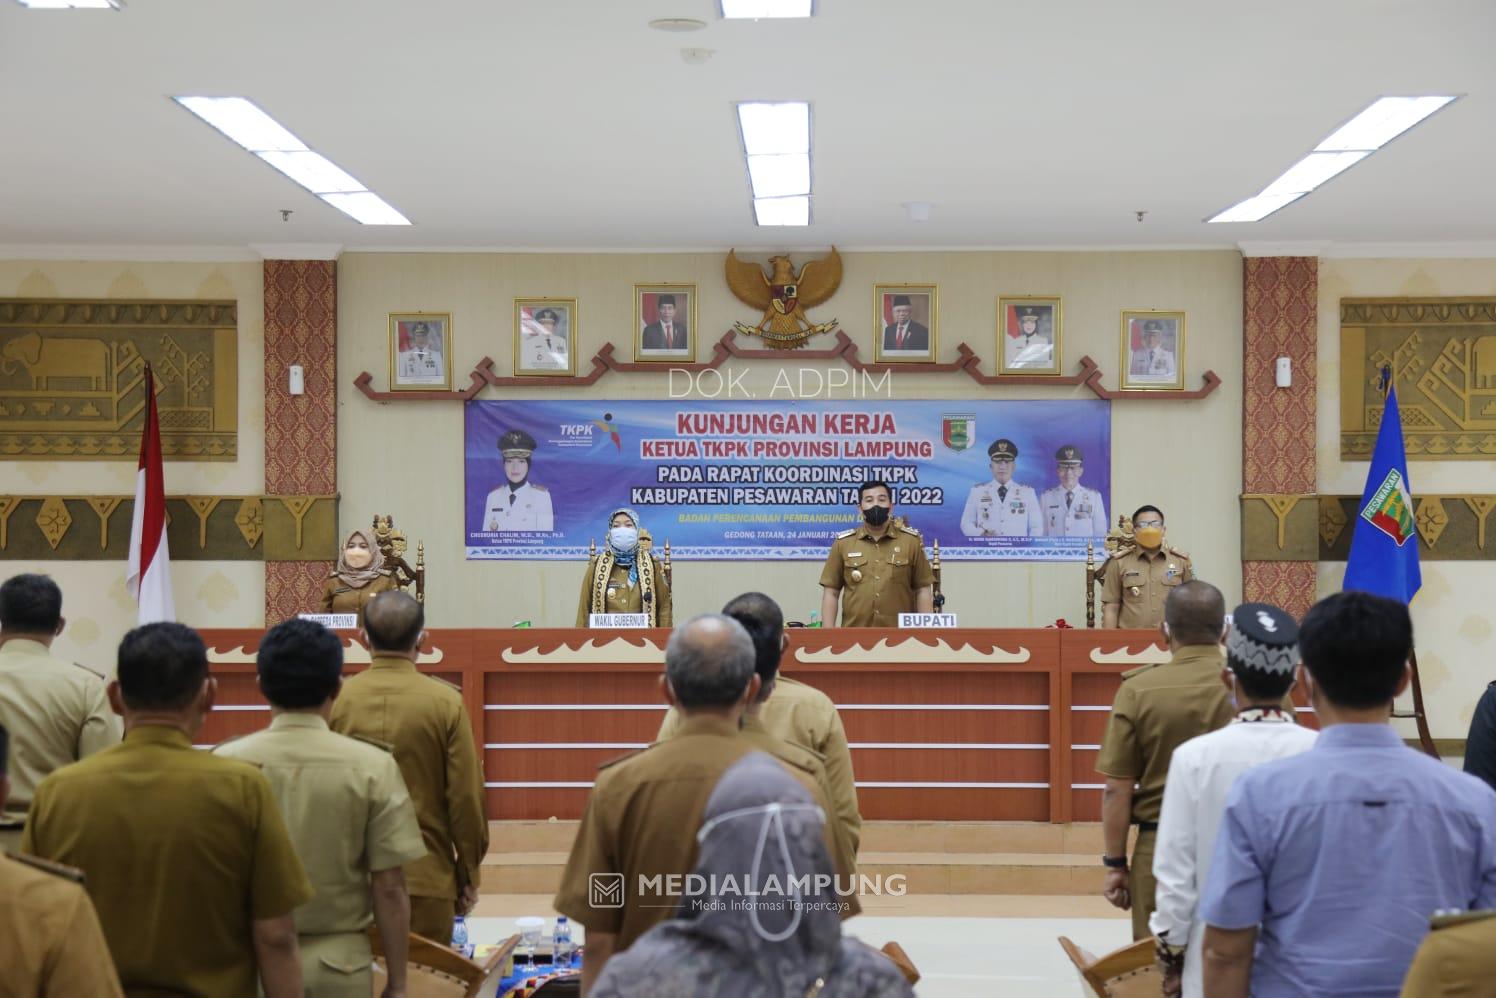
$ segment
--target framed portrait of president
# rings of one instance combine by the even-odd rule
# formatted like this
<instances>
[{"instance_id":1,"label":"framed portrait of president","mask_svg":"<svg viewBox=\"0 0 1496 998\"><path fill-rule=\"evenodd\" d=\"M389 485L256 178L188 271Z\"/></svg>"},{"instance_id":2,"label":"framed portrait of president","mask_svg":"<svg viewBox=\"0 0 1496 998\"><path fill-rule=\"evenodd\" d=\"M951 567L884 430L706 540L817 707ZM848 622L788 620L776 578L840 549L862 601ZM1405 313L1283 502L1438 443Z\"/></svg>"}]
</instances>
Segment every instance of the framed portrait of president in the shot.
<instances>
[{"instance_id":1,"label":"framed portrait of president","mask_svg":"<svg viewBox=\"0 0 1496 998\"><path fill-rule=\"evenodd\" d=\"M1058 296L1016 296L998 298L998 336L999 374L1034 375L1060 375L1062 359L1062 302Z\"/></svg>"},{"instance_id":2,"label":"framed portrait of president","mask_svg":"<svg viewBox=\"0 0 1496 998\"><path fill-rule=\"evenodd\" d=\"M879 363L935 363L938 335L937 287L930 284L876 284L874 290L875 361Z\"/></svg>"},{"instance_id":3,"label":"framed portrait of president","mask_svg":"<svg viewBox=\"0 0 1496 998\"><path fill-rule=\"evenodd\" d=\"M693 363L696 356L697 310L697 287L693 284L664 284L635 284L634 289L634 357L637 362Z\"/></svg>"}]
</instances>

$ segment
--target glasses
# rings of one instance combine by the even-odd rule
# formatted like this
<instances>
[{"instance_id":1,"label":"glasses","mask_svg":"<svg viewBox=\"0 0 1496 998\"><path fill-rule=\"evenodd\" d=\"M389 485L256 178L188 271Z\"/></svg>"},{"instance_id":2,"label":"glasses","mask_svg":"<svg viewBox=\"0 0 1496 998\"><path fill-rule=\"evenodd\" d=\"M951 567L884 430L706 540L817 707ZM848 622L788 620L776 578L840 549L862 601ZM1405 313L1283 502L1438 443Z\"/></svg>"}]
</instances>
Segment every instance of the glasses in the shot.
<instances>
[{"instance_id":1,"label":"glasses","mask_svg":"<svg viewBox=\"0 0 1496 998\"><path fill-rule=\"evenodd\" d=\"M1163 528L1163 521L1137 521L1133 524L1135 529L1148 528Z\"/></svg>"}]
</instances>

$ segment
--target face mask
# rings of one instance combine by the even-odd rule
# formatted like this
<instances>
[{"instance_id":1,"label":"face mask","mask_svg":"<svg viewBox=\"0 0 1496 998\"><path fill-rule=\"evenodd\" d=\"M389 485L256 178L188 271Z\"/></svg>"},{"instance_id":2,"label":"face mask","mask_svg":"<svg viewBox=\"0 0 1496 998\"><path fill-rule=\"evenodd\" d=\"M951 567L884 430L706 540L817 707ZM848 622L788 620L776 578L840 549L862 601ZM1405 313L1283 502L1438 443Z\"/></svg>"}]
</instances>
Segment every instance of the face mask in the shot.
<instances>
[{"instance_id":1,"label":"face mask","mask_svg":"<svg viewBox=\"0 0 1496 998\"><path fill-rule=\"evenodd\" d=\"M360 569L367 567L372 559L372 553L366 548L347 548L345 552L345 561L351 568Z\"/></svg>"},{"instance_id":2,"label":"face mask","mask_svg":"<svg viewBox=\"0 0 1496 998\"><path fill-rule=\"evenodd\" d=\"M1136 529L1134 536L1138 544L1145 548L1156 549L1161 545L1163 537L1163 529L1159 527L1147 526Z\"/></svg>"},{"instance_id":3,"label":"face mask","mask_svg":"<svg viewBox=\"0 0 1496 998\"><path fill-rule=\"evenodd\" d=\"M887 522L890 514L889 508L882 506L875 506L870 508L863 510L863 517L866 523L873 527L877 527L881 526Z\"/></svg>"},{"instance_id":4,"label":"face mask","mask_svg":"<svg viewBox=\"0 0 1496 998\"><path fill-rule=\"evenodd\" d=\"M633 527L620 526L611 528L609 532L610 543L615 549L626 552L634 549L638 542L638 530Z\"/></svg>"}]
</instances>

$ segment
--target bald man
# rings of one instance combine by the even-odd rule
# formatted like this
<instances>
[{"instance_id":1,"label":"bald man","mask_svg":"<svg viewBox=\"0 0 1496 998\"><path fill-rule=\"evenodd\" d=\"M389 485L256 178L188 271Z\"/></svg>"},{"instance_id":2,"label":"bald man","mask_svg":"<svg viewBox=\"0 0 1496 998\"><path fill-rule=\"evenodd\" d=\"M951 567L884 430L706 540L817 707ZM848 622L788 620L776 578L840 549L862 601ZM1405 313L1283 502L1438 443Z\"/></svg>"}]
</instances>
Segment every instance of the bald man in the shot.
<instances>
[{"instance_id":1,"label":"bald man","mask_svg":"<svg viewBox=\"0 0 1496 998\"><path fill-rule=\"evenodd\" d=\"M366 605L363 636L372 654L371 668L347 680L333 705L329 724L334 731L391 748L415 808L427 855L403 867L410 896L410 931L445 945L451 938L455 915L469 912L476 903L482 861L488 846L488 828L484 804L482 769L470 723L458 687L418 672L415 665L425 636L423 607L405 592L391 591L379 594Z\"/></svg>"}]
</instances>

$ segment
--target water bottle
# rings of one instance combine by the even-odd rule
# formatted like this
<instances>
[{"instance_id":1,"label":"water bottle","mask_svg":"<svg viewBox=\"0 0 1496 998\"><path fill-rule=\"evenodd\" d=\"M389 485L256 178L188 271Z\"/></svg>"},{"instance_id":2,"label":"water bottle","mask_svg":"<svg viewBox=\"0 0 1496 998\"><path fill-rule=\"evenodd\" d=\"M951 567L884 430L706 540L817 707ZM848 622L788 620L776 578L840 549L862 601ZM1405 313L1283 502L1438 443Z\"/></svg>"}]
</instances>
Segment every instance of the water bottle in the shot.
<instances>
[{"instance_id":1,"label":"water bottle","mask_svg":"<svg viewBox=\"0 0 1496 998\"><path fill-rule=\"evenodd\" d=\"M469 941L469 933L464 916L456 916L454 923L451 944L451 948L469 959L474 955L474 947Z\"/></svg>"},{"instance_id":2,"label":"water bottle","mask_svg":"<svg viewBox=\"0 0 1496 998\"><path fill-rule=\"evenodd\" d=\"M558 916L556 920L553 935L553 951L552 964L555 969L570 969L573 950L569 921L566 916Z\"/></svg>"},{"instance_id":3,"label":"water bottle","mask_svg":"<svg viewBox=\"0 0 1496 998\"><path fill-rule=\"evenodd\" d=\"M814 610L811 615L808 627L813 628L821 628L823 625L821 618L821 614L819 610Z\"/></svg>"}]
</instances>

